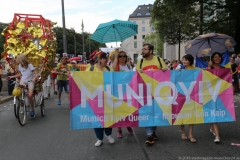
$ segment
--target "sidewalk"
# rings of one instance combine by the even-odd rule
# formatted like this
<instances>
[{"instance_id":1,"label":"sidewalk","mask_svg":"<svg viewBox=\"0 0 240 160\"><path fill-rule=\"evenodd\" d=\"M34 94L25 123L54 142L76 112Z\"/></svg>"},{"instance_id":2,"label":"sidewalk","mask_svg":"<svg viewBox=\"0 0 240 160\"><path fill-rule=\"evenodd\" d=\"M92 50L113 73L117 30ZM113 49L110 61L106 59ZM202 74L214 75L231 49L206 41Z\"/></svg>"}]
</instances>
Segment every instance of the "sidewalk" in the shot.
<instances>
[{"instance_id":1,"label":"sidewalk","mask_svg":"<svg viewBox=\"0 0 240 160\"><path fill-rule=\"evenodd\" d=\"M0 97L0 104L2 104L9 101L13 99L13 96L9 96L7 91L2 91Z\"/></svg>"}]
</instances>

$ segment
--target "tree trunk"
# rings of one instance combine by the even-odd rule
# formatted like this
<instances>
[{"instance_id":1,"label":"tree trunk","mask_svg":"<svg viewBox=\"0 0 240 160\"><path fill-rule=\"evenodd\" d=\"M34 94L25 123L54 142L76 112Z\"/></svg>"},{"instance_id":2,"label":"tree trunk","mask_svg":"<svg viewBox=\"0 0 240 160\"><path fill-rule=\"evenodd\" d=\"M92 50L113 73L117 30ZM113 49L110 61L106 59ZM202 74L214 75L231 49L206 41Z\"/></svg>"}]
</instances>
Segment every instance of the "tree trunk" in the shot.
<instances>
[{"instance_id":1,"label":"tree trunk","mask_svg":"<svg viewBox=\"0 0 240 160\"><path fill-rule=\"evenodd\" d=\"M235 35L235 40L237 44L236 45L234 48L236 50L234 51L236 54L240 53L240 17L239 17L237 18L236 19L236 25L235 32L236 30Z\"/></svg>"}]
</instances>

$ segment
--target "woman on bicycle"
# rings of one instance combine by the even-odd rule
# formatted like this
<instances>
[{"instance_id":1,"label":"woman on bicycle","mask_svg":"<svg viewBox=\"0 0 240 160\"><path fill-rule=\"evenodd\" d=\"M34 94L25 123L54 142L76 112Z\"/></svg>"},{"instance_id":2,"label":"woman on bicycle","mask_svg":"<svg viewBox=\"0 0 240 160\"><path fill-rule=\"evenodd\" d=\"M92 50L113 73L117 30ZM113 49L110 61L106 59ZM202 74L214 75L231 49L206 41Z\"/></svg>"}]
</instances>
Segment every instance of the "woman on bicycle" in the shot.
<instances>
[{"instance_id":1,"label":"woman on bicycle","mask_svg":"<svg viewBox=\"0 0 240 160\"><path fill-rule=\"evenodd\" d=\"M26 86L27 84L28 86L28 98L30 105L30 117L33 118L35 117L34 104L33 97L34 83L38 77L38 73L35 69L35 67L31 64L29 62L26 56L22 54L21 54L17 56L16 61L19 65L18 64L18 69L19 73L18 74L13 76L9 76L8 79L16 78L21 77L20 81L20 85Z\"/></svg>"}]
</instances>

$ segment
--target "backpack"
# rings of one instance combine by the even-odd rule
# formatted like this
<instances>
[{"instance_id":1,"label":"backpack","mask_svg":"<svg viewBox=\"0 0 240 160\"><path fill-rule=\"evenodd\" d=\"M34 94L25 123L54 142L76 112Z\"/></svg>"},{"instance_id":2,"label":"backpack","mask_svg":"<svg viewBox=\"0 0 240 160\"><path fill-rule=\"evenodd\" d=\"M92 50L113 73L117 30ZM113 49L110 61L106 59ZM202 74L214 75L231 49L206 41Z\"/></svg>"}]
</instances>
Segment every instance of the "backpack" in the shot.
<instances>
[{"instance_id":1,"label":"backpack","mask_svg":"<svg viewBox=\"0 0 240 160\"><path fill-rule=\"evenodd\" d=\"M131 70L130 65L127 64L128 69Z\"/></svg>"},{"instance_id":2,"label":"backpack","mask_svg":"<svg viewBox=\"0 0 240 160\"><path fill-rule=\"evenodd\" d=\"M143 58L142 57L140 64L140 69L142 69ZM162 68L162 65L159 57L157 57L159 63L161 68Z\"/></svg>"},{"instance_id":3,"label":"backpack","mask_svg":"<svg viewBox=\"0 0 240 160\"><path fill-rule=\"evenodd\" d=\"M94 70L94 66L93 64L90 68L90 71L93 71ZM110 70L110 69L107 65L106 68L109 72Z\"/></svg>"}]
</instances>

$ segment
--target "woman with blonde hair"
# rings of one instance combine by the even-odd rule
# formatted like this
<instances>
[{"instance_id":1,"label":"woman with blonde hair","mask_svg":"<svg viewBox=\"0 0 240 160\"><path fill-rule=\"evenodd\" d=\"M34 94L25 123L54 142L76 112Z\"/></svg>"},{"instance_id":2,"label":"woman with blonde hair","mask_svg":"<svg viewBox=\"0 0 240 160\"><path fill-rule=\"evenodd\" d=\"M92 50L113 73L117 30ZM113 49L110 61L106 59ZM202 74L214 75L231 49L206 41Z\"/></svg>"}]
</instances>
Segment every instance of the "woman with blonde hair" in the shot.
<instances>
[{"instance_id":1,"label":"woman with blonde hair","mask_svg":"<svg viewBox=\"0 0 240 160\"><path fill-rule=\"evenodd\" d=\"M31 109L30 113L30 117L33 118L35 117L34 104L33 98L34 82L36 82L36 81L38 77L38 72L36 71L34 66L30 63L29 62L26 56L22 54L21 54L17 56L16 61L19 65L18 64L18 69L19 73L18 74L13 76L9 76L7 79L9 80L13 78L16 78L21 77L20 81L20 85L24 85L24 86L28 85L28 98L30 105Z\"/></svg>"}]
</instances>

